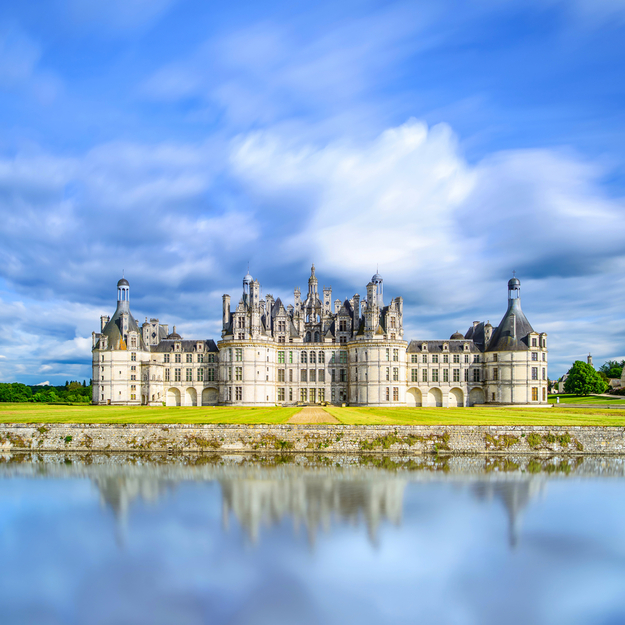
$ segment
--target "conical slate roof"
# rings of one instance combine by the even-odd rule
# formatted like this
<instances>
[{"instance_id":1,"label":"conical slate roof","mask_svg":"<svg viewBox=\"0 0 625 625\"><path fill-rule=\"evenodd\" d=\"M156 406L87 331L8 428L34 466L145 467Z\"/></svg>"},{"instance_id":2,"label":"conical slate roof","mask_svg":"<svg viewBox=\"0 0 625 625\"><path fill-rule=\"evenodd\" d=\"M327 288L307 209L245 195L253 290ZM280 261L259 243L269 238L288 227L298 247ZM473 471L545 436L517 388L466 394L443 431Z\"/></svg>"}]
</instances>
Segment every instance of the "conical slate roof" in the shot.
<instances>
[{"instance_id":1,"label":"conical slate roof","mask_svg":"<svg viewBox=\"0 0 625 625\"><path fill-rule=\"evenodd\" d=\"M532 327L522 311L521 306L520 298L509 300L508 309L499 325L494 332L487 351L520 351L527 350L529 346L527 336L534 331Z\"/></svg>"}]
</instances>

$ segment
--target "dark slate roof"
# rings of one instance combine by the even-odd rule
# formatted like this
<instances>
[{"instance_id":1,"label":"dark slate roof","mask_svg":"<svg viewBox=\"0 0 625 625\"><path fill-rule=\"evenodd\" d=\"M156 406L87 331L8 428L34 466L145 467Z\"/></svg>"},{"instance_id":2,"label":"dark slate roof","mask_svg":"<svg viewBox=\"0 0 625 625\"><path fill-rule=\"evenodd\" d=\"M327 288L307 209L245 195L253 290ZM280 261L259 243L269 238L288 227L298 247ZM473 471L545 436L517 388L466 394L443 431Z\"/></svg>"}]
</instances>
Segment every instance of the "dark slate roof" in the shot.
<instances>
[{"instance_id":1,"label":"dark slate roof","mask_svg":"<svg viewBox=\"0 0 625 625\"><path fill-rule=\"evenodd\" d=\"M286 310L283 305L280 298L278 296L278 299L277 299L272 307L271 314L272 319L276 317L277 315L281 313L286 314Z\"/></svg>"},{"instance_id":2,"label":"dark slate roof","mask_svg":"<svg viewBox=\"0 0 625 625\"><path fill-rule=\"evenodd\" d=\"M158 345L150 347L152 352L163 353L174 352L174 346L177 342L181 344L181 352L193 352L197 351L197 342L203 342L207 346L205 351L212 352L217 352L218 350L215 342L211 339L186 339L180 340L164 339Z\"/></svg>"},{"instance_id":3,"label":"dark slate roof","mask_svg":"<svg viewBox=\"0 0 625 625\"><path fill-rule=\"evenodd\" d=\"M529 348L528 334L535 332L522 311L521 306L520 297L509 301L508 308L498 327L495 329L488 347L488 351L523 351Z\"/></svg>"},{"instance_id":4,"label":"dark slate roof","mask_svg":"<svg viewBox=\"0 0 625 625\"><path fill-rule=\"evenodd\" d=\"M128 349L124 341L121 330L121 316L123 311L119 305L113 316L106 325L101 334L108 336L108 350ZM130 312L128 312L129 317L128 328L129 332L133 331L137 333L139 338L138 349L146 349L143 342L142 333L139 328L138 324Z\"/></svg>"},{"instance_id":5,"label":"dark slate roof","mask_svg":"<svg viewBox=\"0 0 625 625\"><path fill-rule=\"evenodd\" d=\"M422 353L422 344L427 344L427 349L424 353L465 353L464 346L467 342L469 346L469 352L478 353L482 351L473 341L463 339L461 340L451 340L447 341L435 340L411 340L407 349L407 353ZM443 347L444 342L448 344L448 350L444 351Z\"/></svg>"}]
</instances>

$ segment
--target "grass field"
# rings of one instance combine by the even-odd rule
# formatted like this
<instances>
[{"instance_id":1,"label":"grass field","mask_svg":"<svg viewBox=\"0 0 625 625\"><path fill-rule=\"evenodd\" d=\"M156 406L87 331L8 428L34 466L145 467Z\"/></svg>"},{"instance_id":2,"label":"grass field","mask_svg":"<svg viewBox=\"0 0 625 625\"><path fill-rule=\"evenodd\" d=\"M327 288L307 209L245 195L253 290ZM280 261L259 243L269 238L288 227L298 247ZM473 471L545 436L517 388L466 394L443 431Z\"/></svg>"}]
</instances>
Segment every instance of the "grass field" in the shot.
<instances>
[{"instance_id":1,"label":"grass field","mask_svg":"<svg viewBox=\"0 0 625 625\"><path fill-rule=\"evenodd\" d=\"M563 395L549 395L548 399L549 403L556 404L556 398L560 397L560 404L568 404L591 405L595 404L623 405L625 409L625 399L622 399L617 396L612 397L592 396L578 396L561 394Z\"/></svg>"},{"instance_id":2,"label":"grass field","mask_svg":"<svg viewBox=\"0 0 625 625\"><path fill-rule=\"evenodd\" d=\"M344 424L367 425L472 425L625 426L625 409L579 408L441 408L390 408L376 407L368 408L327 406L326 410ZM280 408L236 408L218 407L214 408L93 406L61 406L26 403L16 404L0 404L0 422L5 423L171 423L232 423L236 424L283 423L302 409L296 407Z\"/></svg>"}]
</instances>

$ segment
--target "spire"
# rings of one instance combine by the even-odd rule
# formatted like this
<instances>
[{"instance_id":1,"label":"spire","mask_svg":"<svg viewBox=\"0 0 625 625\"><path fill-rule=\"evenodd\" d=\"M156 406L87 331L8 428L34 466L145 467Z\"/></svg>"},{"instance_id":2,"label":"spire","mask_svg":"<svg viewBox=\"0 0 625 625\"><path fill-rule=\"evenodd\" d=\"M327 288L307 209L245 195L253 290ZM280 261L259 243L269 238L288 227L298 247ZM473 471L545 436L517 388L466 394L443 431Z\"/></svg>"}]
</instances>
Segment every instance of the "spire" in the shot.
<instances>
[{"instance_id":1,"label":"spire","mask_svg":"<svg viewBox=\"0 0 625 625\"><path fill-rule=\"evenodd\" d=\"M313 262L311 269L311 275L308 281L308 296L316 298L317 296L317 291L318 281L315 275L315 267Z\"/></svg>"},{"instance_id":2,"label":"spire","mask_svg":"<svg viewBox=\"0 0 625 625\"><path fill-rule=\"evenodd\" d=\"M129 312L129 282L123 277L117 282L117 306L118 310Z\"/></svg>"}]
</instances>

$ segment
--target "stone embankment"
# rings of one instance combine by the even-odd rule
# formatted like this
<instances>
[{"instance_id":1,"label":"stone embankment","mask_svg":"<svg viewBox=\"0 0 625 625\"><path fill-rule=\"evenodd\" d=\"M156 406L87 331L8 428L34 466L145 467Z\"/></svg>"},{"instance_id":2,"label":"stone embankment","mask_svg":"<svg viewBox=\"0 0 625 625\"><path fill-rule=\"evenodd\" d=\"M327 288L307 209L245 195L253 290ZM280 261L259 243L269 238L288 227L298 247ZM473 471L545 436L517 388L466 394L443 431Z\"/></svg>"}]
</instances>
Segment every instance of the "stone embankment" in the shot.
<instances>
[{"instance_id":1,"label":"stone embankment","mask_svg":"<svg viewBox=\"0 0 625 625\"><path fill-rule=\"evenodd\" d=\"M625 427L469 426L356 426L327 424L235 425L211 424L0 424L0 452L19 451L199 452L244 453L256 452L273 453L376 453L417 455L427 453L482 454L625 454Z\"/></svg>"}]
</instances>

